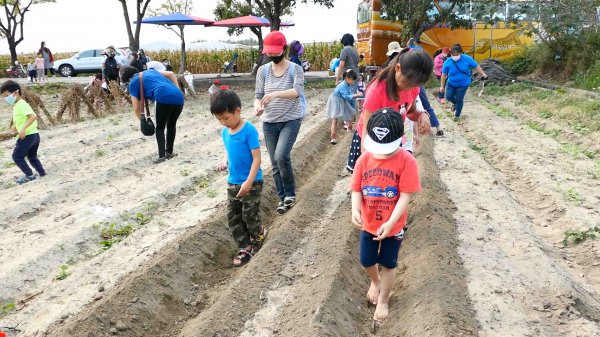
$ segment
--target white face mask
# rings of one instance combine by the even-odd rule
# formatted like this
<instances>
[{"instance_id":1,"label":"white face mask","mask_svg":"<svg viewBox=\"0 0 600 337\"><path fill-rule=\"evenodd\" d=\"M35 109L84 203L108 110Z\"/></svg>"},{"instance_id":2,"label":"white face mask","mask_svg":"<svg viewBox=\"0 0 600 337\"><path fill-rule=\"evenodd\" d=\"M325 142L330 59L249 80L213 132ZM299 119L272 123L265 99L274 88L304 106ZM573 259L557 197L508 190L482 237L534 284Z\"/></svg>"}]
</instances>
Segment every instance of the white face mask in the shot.
<instances>
[{"instance_id":1,"label":"white face mask","mask_svg":"<svg viewBox=\"0 0 600 337\"><path fill-rule=\"evenodd\" d=\"M454 61L458 61L459 60L461 56L459 55L455 56L451 56L451 57Z\"/></svg>"}]
</instances>

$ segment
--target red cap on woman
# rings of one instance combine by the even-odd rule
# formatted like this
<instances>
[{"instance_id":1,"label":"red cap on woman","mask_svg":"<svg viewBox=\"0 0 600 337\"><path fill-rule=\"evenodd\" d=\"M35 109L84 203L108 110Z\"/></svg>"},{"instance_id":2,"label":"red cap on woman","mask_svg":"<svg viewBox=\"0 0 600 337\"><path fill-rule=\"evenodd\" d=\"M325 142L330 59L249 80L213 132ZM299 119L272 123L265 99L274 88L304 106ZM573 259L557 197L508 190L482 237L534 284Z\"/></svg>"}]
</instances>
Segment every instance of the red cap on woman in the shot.
<instances>
[{"instance_id":1,"label":"red cap on woman","mask_svg":"<svg viewBox=\"0 0 600 337\"><path fill-rule=\"evenodd\" d=\"M286 38L285 38L284 34L279 31L272 31L265 37L264 41L262 54L268 54L277 55L282 53L283 49L287 44Z\"/></svg>"}]
</instances>

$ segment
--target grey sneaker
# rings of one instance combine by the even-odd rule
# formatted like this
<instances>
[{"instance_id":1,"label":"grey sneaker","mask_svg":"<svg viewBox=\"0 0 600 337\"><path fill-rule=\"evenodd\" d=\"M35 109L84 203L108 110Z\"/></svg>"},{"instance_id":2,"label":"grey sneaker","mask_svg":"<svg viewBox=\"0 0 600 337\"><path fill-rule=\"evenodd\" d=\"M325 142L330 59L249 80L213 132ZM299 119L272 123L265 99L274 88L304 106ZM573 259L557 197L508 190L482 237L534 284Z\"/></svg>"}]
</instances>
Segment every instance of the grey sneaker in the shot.
<instances>
[{"instance_id":1,"label":"grey sneaker","mask_svg":"<svg viewBox=\"0 0 600 337\"><path fill-rule=\"evenodd\" d=\"M165 157L168 161L169 160L178 156L178 153L166 153Z\"/></svg>"},{"instance_id":2,"label":"grey sneaker","mask_svg":"<svg viewBox=\"0 0 600 337\"><path fill-rule=\"evenodd\" d=\"M156 164L162 163L166 161L166 157L154 157L152 160L153 163Z\"/></svg>"},{"instance_id":3,"label":"grey sneaker","mask_svg":"<svg viewBox=\"0 0 600 337\"><path fill-rule=\"evenodd\" d=\"M294 206L296 201L296 197L285 197L283 202L285 206L289 209L293 207Z\"/></svg>"}]
</instances>

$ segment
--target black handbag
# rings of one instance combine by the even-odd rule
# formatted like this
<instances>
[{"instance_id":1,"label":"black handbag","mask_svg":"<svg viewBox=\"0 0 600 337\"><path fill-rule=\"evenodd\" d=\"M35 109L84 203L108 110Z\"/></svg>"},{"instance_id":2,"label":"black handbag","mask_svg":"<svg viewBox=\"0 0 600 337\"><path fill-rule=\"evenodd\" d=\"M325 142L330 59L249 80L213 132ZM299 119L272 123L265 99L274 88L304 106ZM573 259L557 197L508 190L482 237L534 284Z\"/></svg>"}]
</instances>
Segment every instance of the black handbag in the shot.
<instances>
[{"instance_id":1,"label":"black handbag","mask_svg":"<svg viewBox=\"0 0 600 337\"><path fill-rule=\"evenodd\" d=\"M143 72L140 72L139 78L140 78L140 96L141 108L140 129L143 135L148 136L153 136L155 133L155 126L151 117L149 108L148 103L144 96L143 83Z\"/></svg>"}]
</instances>

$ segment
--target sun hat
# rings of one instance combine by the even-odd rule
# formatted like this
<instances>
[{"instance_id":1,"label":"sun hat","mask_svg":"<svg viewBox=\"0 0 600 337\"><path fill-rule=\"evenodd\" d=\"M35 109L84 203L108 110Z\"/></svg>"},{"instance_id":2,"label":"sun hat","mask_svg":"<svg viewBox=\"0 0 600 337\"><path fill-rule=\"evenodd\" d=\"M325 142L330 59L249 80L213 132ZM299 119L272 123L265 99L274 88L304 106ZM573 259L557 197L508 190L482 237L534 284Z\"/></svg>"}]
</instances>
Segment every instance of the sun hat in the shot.
<instances>
[{"instance_id":1,"label":"sun hat","mask_svg":"<svg viewBox=\"0 0 600 337\"><path fill-rule=\"evenodd\" d=\"M367 126L367 134L365 138L364 145L365 149L369 152L382 155L389 154L395 151L400 147L403 134L404 134L404 123L400 114L391 108L384 108L376 111L369 119Z\"/></svg>"},{"instance_id":2,"label":"sun hat","mask_svg":"<svg viewBox=\"0 0 600 337\"><path fill-rule=\"evenodd\" d=\"M398 53L402 51L403 48L400 46L399 42L395 41L393 41L388 44L388 50L386 54L386 56L390 56L394 53Z\"/></svg>"},{"instance_id":3,"label":"sun hat","mask_svg":"<svg viewBox=\"0 0 600 337\"><path fill-rule=\"evenodd\" d=\"M284 34L279 31L271 31L265 38L263 44L263 49L262 54L280 54L283 50L283 49L287 44L286 38L285 38Z\"/></svg>"}]
</instances>

